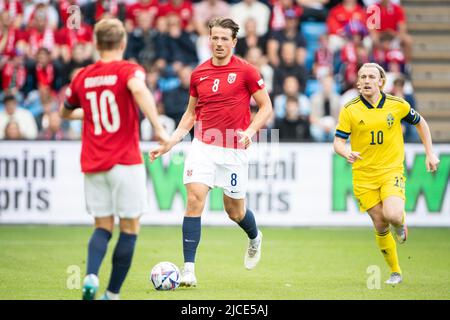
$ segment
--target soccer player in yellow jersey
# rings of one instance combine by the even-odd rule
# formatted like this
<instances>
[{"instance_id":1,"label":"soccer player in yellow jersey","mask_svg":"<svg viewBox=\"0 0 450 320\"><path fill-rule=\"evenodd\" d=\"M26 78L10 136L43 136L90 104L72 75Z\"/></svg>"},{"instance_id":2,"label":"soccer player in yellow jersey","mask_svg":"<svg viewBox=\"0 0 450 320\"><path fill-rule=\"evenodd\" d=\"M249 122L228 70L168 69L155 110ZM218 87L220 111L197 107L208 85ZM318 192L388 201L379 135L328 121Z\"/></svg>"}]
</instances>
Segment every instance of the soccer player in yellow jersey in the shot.
<instances>
[{"instance_id":1,"label":"soccer player in yellow jersey","mask_svg":"<svg viewBox=\"0 0 450 320\"><path fill-rule=\"evenodd\" d=\"M407 229L405 219L405 181L403 164L404 160L404 144L401 123L402 119L415 126L425 148L426 156L426 167L429 172L433 172L437 170L439 163L438 157L433 153L431 134L426 121L403 99L383 93L382 90L386 80L385 72L382 67L374 63L366 63L359 69L357 84L360 95L346 104L340 112L334 140L334 150L352 165L353 179L353 189L355 197L358 201L361 212L367 211L374 225L376 241L378 246L391 270L391 275L386 284L399 284L402 280L402 274L398 259L396 245L389 226L392 225L399 243L405 242L407 237ZM346 140L350 137L350 149L346 144Z\"/></svg>"}]
</instances>

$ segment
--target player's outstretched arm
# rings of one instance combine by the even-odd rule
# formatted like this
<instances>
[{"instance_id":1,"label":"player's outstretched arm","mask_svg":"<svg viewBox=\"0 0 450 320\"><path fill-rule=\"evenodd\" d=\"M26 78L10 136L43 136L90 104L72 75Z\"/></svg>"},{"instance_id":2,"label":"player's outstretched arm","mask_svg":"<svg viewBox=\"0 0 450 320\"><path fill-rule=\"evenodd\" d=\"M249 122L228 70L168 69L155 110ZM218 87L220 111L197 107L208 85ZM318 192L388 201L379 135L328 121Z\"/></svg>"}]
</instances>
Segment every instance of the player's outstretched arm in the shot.
<instances>
[{"instance_id":1,"label":"player's outstretched arm","mask_svg":"<svg viewBox=\"0 0 450 320\"><path fill-rule=\"evenodd\" d=\"M61 103L59 113L61 117L62 118L66 120L83 120L84 116L84 112L82 108L70 109L66 108L63 103L62 105Z\"/></svg>"},{"instance_id":2,"label":"player's outstretched arm","mask_svg":"<svg viewBox=\"0 0 450 320\"><path fill-rule=\"evenodd\" d=\"M127 87L131 92L135 100L139 107L155 129L155 132L160 142L164 142L169 140L169 136L164 128L158 119L158 114L155 102L152 94L145 84L144 80L136 77L130 78L127 83Z\"/></svg>"},{"instance_id":3,"label":"player's outstretched arm","mask_svg":"<svg viewBox=\"0 0 450 320\"><path fill-rule=\"evenodd\" d=\"M252 96L258 106L258 111L255 115L254 119L246 130L238 133L241 138L238 143L242 144L246 148L250 145L252 137L262 128L263 128L272 116L273 110L272 103L266 89L265 88L259 90L252 94Z\"/></svg>"},{"instance_id":4,"label":"player's outstretched arm","mask_svg":"<svg viewBox=\"0 0 450 320\"><path fill-rule=\"evenodd\" d=\"M349 148L348 148L346 144L346 140L335 136L333 144L334 150L334 151L341 156L345 158L346 158L348 163L353 164L357 159L362 160L362 157L360 156L360 152L353 151Z\"/></svg>"},{"instance_id":5,"label":"player's outstretched arm","mask_svg":"<svg viewBox=\"0 0 450 320\"><path fill-rule=\"evenodd\" d=\"M192 128L195 122L195 108L197 104L197 97L190 96L188 104L187 109L183 115L177 128L169 139L156 148L150 151L150 160L153 161L160 156L164 154L169 151L172 147L182 140L189 132Z\"/></svg>"},{"instance_id":6,"label":"player's outstretched arm","mask_svg":"<svg viewBox=\"0 0 450 320\"><path fill-rule=\"evenodd\" d=\"M428 172L433 172L437 170L440 161L438 157L434 154L432 146L432 142L431 133L428 125L425 119L424 119L422 115L419 122L416 126L417 131L420 138L425 148L426 156L426 167Z\"/></svg>"}]
</instances>

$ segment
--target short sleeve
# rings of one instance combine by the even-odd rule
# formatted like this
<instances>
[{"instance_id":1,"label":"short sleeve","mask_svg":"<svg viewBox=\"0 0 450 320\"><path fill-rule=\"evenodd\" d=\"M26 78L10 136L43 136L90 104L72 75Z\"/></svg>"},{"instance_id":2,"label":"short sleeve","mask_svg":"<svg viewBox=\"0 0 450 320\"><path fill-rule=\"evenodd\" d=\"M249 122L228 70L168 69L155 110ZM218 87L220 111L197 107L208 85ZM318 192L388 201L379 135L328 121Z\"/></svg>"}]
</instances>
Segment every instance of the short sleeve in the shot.
<instances>
[{"instance_id":1,"label":"short sleeve","mask_svg":"<svg viewBox=\"0 0 450 320\"><path fill-rule=\"evenodd\" d=\"M348 139L351 133L351 124L350 117L348 109L344 107L344 108L341 109L339 116L339 121L336 128L335 136L344 139Z\"/></svg>"},{"instance_id":2,"label":"short sleeve","mask_svg":"<svg viewBox=\"0 0 450 320\"><path fill-rule=\"evenodd\" d=\"M190 96L198 98L198 94L196 86L194 82L194 72L191 73L190 82L190 86L189 93L190 91Z\"/></svg>"},{"instance_id":3,"label":"short sleeve","mask_svg":"<svg viewBox=\"0 0 450 320\"><path fill-rule=\"evenodd\" d=\"M249 66L247 72L246 71L247 77L247 86L250 93L251 94L252 94L261 89L265 88L264 80L263 79L260 74L256 68L250 65Z\"/></svg>"},{"instance_id":4,"label":"short sleeve","mask_svg":"<svg viewBox=\"0 0 450 320\"><path fill-rule=\"evenodd\" d=\"M421 116L418 112L414 110L407 101L402 101L404 102L400 103L401 107L401 112L402 120L412 125L417 125L420 121Z\"/></svg>"},{"instance_id":5,"label":"short sleeve","mask_svg":"<svg viewBox=\"0 0 450 320\"><path fill-rule=\"evenodd\" d=\"M125 71L125 78L127 83L131 78L135 77L143 81L145 81L146 76L145 71L142 66L136 65L132 65L131 68L123 68L127 71Z\"/></svg>"},{"instance_id":6,"label":"short sleeve","mask_svg":"<svg viewBox=\"0 0 450 320\"><path fill-rule=\"evenodd\" d=\"M73 110L81 107L79 99L77 92L78 91L74 89L75 85L75 82L76 78L74 78L74 82L73 80L66 89L65 91L65 95L64 106L66 109Z\"/></svg>"}]
</instances>

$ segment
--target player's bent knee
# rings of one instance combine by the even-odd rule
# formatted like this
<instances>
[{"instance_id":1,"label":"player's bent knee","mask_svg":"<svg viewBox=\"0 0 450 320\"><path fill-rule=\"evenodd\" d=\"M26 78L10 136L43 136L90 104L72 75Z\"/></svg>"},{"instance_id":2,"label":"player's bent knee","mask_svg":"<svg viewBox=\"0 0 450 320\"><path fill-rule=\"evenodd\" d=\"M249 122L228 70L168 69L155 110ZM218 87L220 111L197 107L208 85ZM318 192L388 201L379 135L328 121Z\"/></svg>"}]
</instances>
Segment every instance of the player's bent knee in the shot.
<instances>
[{"instance_id":1,"label":"player's bent knee","mask_svg":"<svg viewBox=\"0 0 450 320\"><path fill-rule=\"evenodd\" d=\"M138 218L134 219L120 219L120 230L122 233L133 234L138 234L140 230L140 223Z\"/></svg>"},{"instance_id":2,"label":"player's bent knee","mask_svg":"<svg viewBox=\"0 0 450 320\"><path fill-rule=\"evenodd\" d=\"M384 212L385 219L387 220L394 225L401 224L403 217L403 209L397 209L391 208L387 209L387 207Z\"/></svg>"}]
</instances>

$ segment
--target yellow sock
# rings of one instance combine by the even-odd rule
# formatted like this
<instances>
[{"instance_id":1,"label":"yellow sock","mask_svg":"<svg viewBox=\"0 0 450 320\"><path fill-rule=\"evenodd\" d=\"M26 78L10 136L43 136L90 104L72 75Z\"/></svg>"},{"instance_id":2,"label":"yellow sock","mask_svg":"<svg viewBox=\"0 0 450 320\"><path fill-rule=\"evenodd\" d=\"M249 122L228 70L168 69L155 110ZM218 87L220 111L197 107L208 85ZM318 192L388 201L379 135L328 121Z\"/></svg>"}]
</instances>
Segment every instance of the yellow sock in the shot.
<instances>
[{"instance_id":1,"label":"yellow sock","mask_svg":"<svg viewBox=\"0 0 450 320\"><path fill-rule=\"evenodd\" d=\"M401 270L399 264L397 253L396 243L389 229L386 232L382 233L375 232L376 241L379 248L391 270L391 272L396 272L401 273Z\"/></svg>"}]
</instances>

